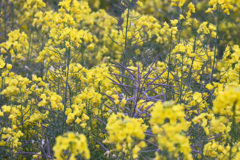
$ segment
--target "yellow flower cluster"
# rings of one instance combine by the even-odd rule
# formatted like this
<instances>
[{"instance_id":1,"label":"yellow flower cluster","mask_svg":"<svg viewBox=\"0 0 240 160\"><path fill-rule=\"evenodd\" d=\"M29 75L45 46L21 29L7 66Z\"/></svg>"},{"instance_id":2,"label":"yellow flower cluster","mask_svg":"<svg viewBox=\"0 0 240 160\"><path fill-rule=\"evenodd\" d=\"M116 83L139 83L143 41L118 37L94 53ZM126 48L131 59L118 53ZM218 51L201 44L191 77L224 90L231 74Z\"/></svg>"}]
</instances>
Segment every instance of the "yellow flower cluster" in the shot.
<instances>
[{"instance_id":1,"label":"yellow flower cluster","mask_svg":"<svg viewBox=\"0 0 240 160\"><path fill-rule=\"evenodd\" d=\"M219 6L220 6L224 13L228 14L229 16L230 12L229 10L233 9L233 4L236 2L232 0L210 0L209 3L210 6L212 6L212 8L208 8L206 11L206 13L214 13L211 11L217 10Z\"/></svg>"},{"instance_id":2,"label":"yellow flower cluster","mask_svg":"<svg viewBox=\"0 0 240 160\"><path fill-rule=\"evenodd\" d=\"M230 157L233 159L239 159L239 143L236 139L236 133L239 132L238 126L239 122L239 118L238 111L239 113L238 94L239 94L238 87L234 89L231 85L227 85L225 89L218 89L216 98L213 102L213 108L214 109L207 111L211 113L202 113L198 116L193 119L194 124L200 124L203 128L207 136L211 139L204 147L204 155L215 158L224 159L229 159ZM215 136L217 138L211 138Z\"/></svg>"},{"instance_id":3,"label":"yellow flower cluster","mask_svg":"<svg viewBox=\"0 0 240 160\"><path fill-rule=\"evenodd\" d=\"M213 136L215 136L217 134L223 134L223 139L224 137L226 138L225 134L229 134L227 133L231 130L230 125L232 124L227 123L228 121L225 117L216 118L213 113L207 114L209 113L201 113L200 115L193 118L192 122L195 124L199 123L203 128L205 132L206 135L210 137Z\"/></svg>"},{"instance_id":4,"label":"yellow flower cluster","mask_svg":"<svg viewBox=\"0 0 240 160\"><path fill-rule=\"evenodd\" d=\"M62 136L58 136L56 139L56 143L53 148L54 152L54 156L59 160L63 160L69 157L70 160L76 160L76 156L80 155L84 158L86 159L90 159L90 152L88 148L87 140L85 135L81 134L74 133L72 132L68 132L70 133L66 133Z\"/></svg>"},{"instance_id":5,"label":"yellow flower cluster","mask_svg":"<svg viewBox=\"0 0 240 160\"><path fill-rule=\"evenodd\" d=\"M215 114L219 114L225 116L227 116L229 119L230 121L233 117L235 119L236 123L238 123L240 122L240 118L238 114L237 114L240 110L240 104L239 97L240 92L239 88L235 88L229 87L223 91L218 93L218 95L214 101L213 102L213 111Z\"/></svg>"},{"instance_id":6,"label":"yellow flower cluster","mask_svg":"<svg viewBox=\"0 0 240 160\"><path fill-rule=\"evenodd\" d=\"M138 157L138 152L147 145L144 141L145 136L144 132L146 131L147 127L144 123L143 125L143 121L144 120L140 119L131 118L120 113L116 114L112 114L108 119L108 122L106 128L108 132L109 136L103 141L106 143L113 143L116 145L114 150L118 151L120 155L124 153L125 154L126 154L128 159L134 158L133 159L139 158Z\"/></svg>"},{"instance_id":7,"label":"yellow flower cluster","mask_svg":"<svg viewBox=\"0 0 240 160\"><path fill-rule=\"evenodd\" d=\"M20 140L20 139L24 134L19 130L20 131L15 131L16 129L16 125L15 128L7 128L5 127L1 128L0 133L1 133L1 137L0 138L1 138L0 145L2 147L10 148L12 147L16 153L18 146L19 148L22 144Z\"/></svg>"},{"instance_id":8,"label":"yellow flower cluster","mask_svg":"<svg viewBox=\"0 0 240 160\"><path fill-rule=\"evenodd\" d=\"M210 158L210 157L213 158L218 157L220 159L224 160L228 160L230 158L229 153L232 152L231 159L236 160L238 160L240 158L239 145L240 145L239 142L234 143L232 147L228 144L229 145L222 144L213 140L205 145L204 150L204 154Z\"/></svg>"},{"instance_id":9,"label":"yellow flower cluster","mask_svg":"<svg viewBox=\"0 0 240 160\"><path fill-rule=\"evenodd\" d=\"M171 5L174 6L176 6L177 4L176 4L178 1L178 5L180 7L181 9L184 4L185 4L186 0L172 0L172 1Z\"/></svg>"},{"instance_id":10,"label":"yellow flower cluster","mask_svg":"<svg viewBox=\"0 0 240 160\"><path fill-rule=\"evenodd\" d=\"M217 69L220 71L218 75L215 76L218 78L222 77L221 78L220 82L223 83L239 83L240 64L239 62L240 54L240 49L238 45L234 45L233 47L227 46L223 54L223 58L222 59L217 65Z\"/></svg>"},{"instance_id":11,"label":"yellow flower cluster","mask_svg":"<svg viewBox=\"0 0 240 160\"><path fill-rule=\"evenodd\" d=\"M27 53L29 48L29 44L27 35L23 32L21 34L19 29L17 30L11 31L8 35L9 38L8 41L5 42L0 44L1 52L1 54L5 54L10 53L13 62L15 62L17 58L18 59L22 60L23 58L27 58Z\"/></svg>"},{"instance_id":12,"label":"yellow flower cluster","mask_svg":"<svg viewBox=\"0 0 240 160\"><path fill-rule=\"evenodd\" d=\"M177 0L122 0L117 7L113 7L118 0L61 0L57 6L56 1L30 0L12 0L0 2L0 150L5 150L0 154L0 158L11 157L19 159L25 159L30 155L35 159L53 158L60 159L90 159L90 149L92 159L100 158L137 159L152 159L155 153L157 159L239 159L240 155L238 138L240 117L239 113L240 53L239 42L240 2L233 0L201 0L197 1ZM89 143L88 150L87 138Z\"/></svg>"},{"instance_id":13,"label":"yellow flower cluster","mask_svg":"<svg viewBox=\"0 0 240 160\"><path fill-rule=\"evenodd\" d=\"M36 13L33 25L38 27L45 33L52 38L48 41L47 47L40 54L37 61L44 61L46 58L49 62L49 53L51 58L52 54L54 59L62 57L58 53L62 54L65 52L64 47L71 48L71 59L77 62L81 61L83 62L87 60L88 63L95 63L90 60L94 57L97 61L94 62L100 62L108 60L108 50L106 45L113 45L110 40L108 35L111 27L111 30L114 25L117 25L117 21L103 10L99 10L98 12L92 12L89 7L87 2L74 0L72 3L66 0L67 1L63 1L59 4L61 8L58 11L58 13L53 11L41 12ZM59 44L65 44L60 48ZM97 26L102 26L106 26L102 28ZM51 26L50 33L49 30L49 26ZM96 49L95 44L98 44ZM81 53L81 56L78 54Z\"/></svg>"},{"instance_id":14,"label":"yellow flower cluster","mask_svg":"<svg viewBox=\"0 0 240 160\"><path fill-rule=\"evenodd\" d=\"M151 117L150 121L153 134L154 134L159 146L160 151L162 151L167 150L171 156L176 158L179 156L179 152L183 154L184 155L184 159L188 159L190 160L192 159L190 143L188 138L186 136L186 131L188 130L189 124L185 119L184 107L180 105L175 105L174 102L169 102L161 103L159 100L153 107L151 113ZM159 153L156 153L157 155L156 159L160 159L160 157L165 157L163 156L159 156Z\"/></svg>"}]
</instances>

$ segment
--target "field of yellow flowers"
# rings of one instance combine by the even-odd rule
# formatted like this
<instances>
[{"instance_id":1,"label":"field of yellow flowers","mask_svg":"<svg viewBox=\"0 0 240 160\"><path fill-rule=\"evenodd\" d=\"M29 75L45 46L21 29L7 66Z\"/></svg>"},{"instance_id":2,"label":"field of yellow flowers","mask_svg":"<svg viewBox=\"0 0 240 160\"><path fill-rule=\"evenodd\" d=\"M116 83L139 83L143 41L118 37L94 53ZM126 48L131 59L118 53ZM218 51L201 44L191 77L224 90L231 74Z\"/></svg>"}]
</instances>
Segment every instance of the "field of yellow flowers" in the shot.
<instances>
[{"instance_id":1,"label":"field of yellow flowers","mask_svg":"<svg viewBox=\"0 0 240 160\"><path fill-rule=\"evenodd\" d=\"M240 160L240 15L240 0L0 0L0 160L22 160L81 160L85 159L98 160L112 159L127 160Z\"/></svg>"}]
</instances>

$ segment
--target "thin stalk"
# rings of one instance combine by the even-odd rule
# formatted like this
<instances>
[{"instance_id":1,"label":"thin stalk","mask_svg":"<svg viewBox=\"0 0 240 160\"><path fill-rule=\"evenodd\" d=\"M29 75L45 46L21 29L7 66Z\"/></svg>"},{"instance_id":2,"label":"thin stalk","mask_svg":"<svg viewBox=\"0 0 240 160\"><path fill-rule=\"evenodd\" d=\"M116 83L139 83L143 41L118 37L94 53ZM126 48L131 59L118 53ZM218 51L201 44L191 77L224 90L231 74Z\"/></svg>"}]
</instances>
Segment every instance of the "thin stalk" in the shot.
<instances>
[{"instance_id":1,"label":"thin stalk","mask_svg":"<svg viewBox=\"0 0 240 160\"><path fill-rule=\"evenodd\" d=\"M232 154L233 150L232 152L233 147L233 143L236 142L236 129L235 131L236 127L236 105L237 101L235 101L235 102L232 109L233 114L233 118L231 127L230 136L230 147L229 156L229 160L233 159L232 158L232 156L233 152Z\"/></svg>"},{"instance_id":2,"label":"thin stalk","mask_svg":"<svg viewBox=\"0 0 240 160\"><path fill-rule=\"evenodd\" d=\"M192 72L192 68L195 58L194 56L192 59L191 67L190 65L189 78L189 85L191 88L191 78ZM193 49L193 53L195 53L196 47L196 41L197 35L197 31L195 31L194 44Z\"/></svg>"},{"instance_id":3,"label":"thin stalk","mask_svg":"<svg viewBox=\"0 0 240 160\"><path fill-rule=\"evenodd\" d=\"M127 38L128 28L129 18L130 12L129 5L127 8L127 18L125 30L126 30L125 33L125 46L123 56L122 62L125 67L126 65L126 60L127 54L126 56L127 52L127 48L128 50L127 45L127 40L128 36Z\"/></svg>"},{"instance_id":4,"label":"thin stalk","mask_svg":"<svg viewBox=\"0 0 240 160\"><path fill-rule=\"evenodd\" d=\"M182 87L183 81L182 83L183 79L183 53L181 53L182 57L181 68L181 80L180 84L181 82L180 87L180 95L179 98L181 104L182 101L182 94L183 90L182 92Z\"/></svg>"},{"instance_id":5,"label":"thin stalk","mask_svg":"<svg viewBox=\"0 0 240 160\"><path fill-rule=\"evenodd\" d=\"M238 64L239 66L239 72L238 70L239 76L239 85L240 83L240 64Z\"/></svg>"},{"instance_id":6,"label":"thin stalk","mask_svg":"<svg viewBox=\"0 0 240 160\"><path fill-rule=\"evenodd\" d=\"M68 91L68 81L69 71L69 67L71 55L71 48L69 48L67 54L67 58L65 62L66 62L66 70L67 68L66 75L65 87L65 91L64 106L64 114L65 112L67 103L68 95L67 97ZM63 123L62 134L64 132L64 128L65 120L63 116Z\"/></svg>"},{"instance_id":7,"label":"thin stalk","mask_svg":"<svg viewBox=\"0 0 240 160\"><path fill-rule=\"evenodd\" d=\"M218 39L219 25L219 16L220 12L219 5L218 3L217 10L217 15L216 30L216 37L215 44L214 55L212 69L211 80L211 84L213 80L213 74L215 67L216 55L218 43Z\"/></svg>"},{"instance_id":8,"label":"thin stalk","mask_svg":"<svg viewBox=\"0 0 240 160\"><path fill-rule=\"evenodd\" d=\"M171 55L171 51L172 37L172 33L171 31L170 45L168 57L168 69L167 82L168 86L169 85L169 81L170 67Z\"/></svg>"}]
</instances>

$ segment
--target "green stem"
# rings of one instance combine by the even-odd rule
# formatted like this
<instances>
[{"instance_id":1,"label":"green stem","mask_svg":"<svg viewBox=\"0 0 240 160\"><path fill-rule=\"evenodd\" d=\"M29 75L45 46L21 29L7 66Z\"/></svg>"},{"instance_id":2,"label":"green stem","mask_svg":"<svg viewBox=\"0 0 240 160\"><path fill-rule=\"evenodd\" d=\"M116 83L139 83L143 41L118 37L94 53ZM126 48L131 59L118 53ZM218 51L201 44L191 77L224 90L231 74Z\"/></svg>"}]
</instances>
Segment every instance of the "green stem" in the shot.
<instances>
[{"instance_id":1,"label":"green stem","mask_svg":"<svg viewBox=\"0 0 240 160\"><path fill-rule=\"evenodd\" d=\"M182 57L181 68L181 80L180 84L181 82L180 87L180 94L179 98L180 102L179 100L180 104L182 101L182 91L183 93L182 89L182 86L183 82L182 84L183 78L183 64L184 66L183 62L184 56L183 58L183 53L181 53Z\"/></svg>"},{"instance_id":2,"label":"green stem","mask_svg":"<svg viewBox=\"0 0 240 160\"><path fill-rule=\"evenodd\" d=\"M230 134L230 145L229 160L233 159L232 158L232 156L233 152L232 154L233 143L236 142L236 134L237 136L236 132L235 128L236 130L236 105L237 101L235 101L235 102L232 109L233 115L232 125L231 126L231 130L229 134Z\"/></svg>"},{"instance_id":3,"label":"green stem","mask_svg":"<svg viewBox=\"0 0 240 160\"><path fill-rule=\"evenodd\" d=\"M211 80L211 84L213 80L213 75L215 67L216 55L218 43L218 34L219 30L218 32L219 28L219 17L220 11L219 6L218 4L217 11L217 15L216 30L216 38L215 43L214 56L212 68Z\"/></svg>"},{"instance_id":4,"label":"green stem","mask_svg":"<svg viewBox=\"0 0 240 160\"><path fill-rule=\"evenodd\" d=\"M192 68L195 58L195 57L190 58L192 59L192 62L190 67L189 76L189 85L191 88L191 78L192 72ZM193 48L193 53L195 53L196 47L196 43L197 31L195 31L194 45Z\"/></svg>"},{"instance_id":5,"label":"green stem","mask_svg":"<svg viewBox=\"0 0 240 160\"><path fill-rule=\"evenodd\" d=\"M68 95L67 97L68 91L68 81L69 71L69 67L71 56L71 50L69 47L67 54L67 58L65 62L66 64L66 69L67 69L66 73L65 77L66 76L65 86L65 90L64 105L64 114L66 110ZM62 124L63 128L62 129L62 133L64 133L65 119L63 114L63 126Z\"/></svg>"}]
</instances>

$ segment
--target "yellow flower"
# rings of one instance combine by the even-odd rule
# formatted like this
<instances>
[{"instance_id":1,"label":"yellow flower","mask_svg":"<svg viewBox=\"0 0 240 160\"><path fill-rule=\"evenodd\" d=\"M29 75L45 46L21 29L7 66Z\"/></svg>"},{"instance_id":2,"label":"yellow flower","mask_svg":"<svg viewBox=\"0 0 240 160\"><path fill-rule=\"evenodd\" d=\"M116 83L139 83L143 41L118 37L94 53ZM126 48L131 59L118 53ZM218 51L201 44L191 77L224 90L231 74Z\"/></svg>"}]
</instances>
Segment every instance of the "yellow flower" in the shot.
<instances>
[{"instance_id":1,"label":"yellow flower","mask_svg":"<svg viewBox=\"0 0 240 160\"><path fill-rule=\"evenodd\" d=\"M0 58L0 69L4 67L5 66L5 62L3 61L1 57Z\"/></svg>"},{"instance_id":2,"label":"yellow flower","mask_svg":"<svg viewBox=\"0 0 240 160\"><path fill-rule=\"evenodd\" d=\"M5 113L9 113L11 109L11 106L7 106L6 105L2 106L2 111Z\"/></svg>"},{"instance_id":3,"label":"yellow flower","mask_svg":"<svg viewBox=\"0 0 240 160\"><path fill-rule=\"evenodd\" d=\"M108 121L106 128L109 134L109 135L105 141L106 142L115 143L116 145L116 150L121 151L119 150L124 150L124 152L128 154L131 149L134 154L132 156L136 158L138 155L139 150L144 147L145 147L144 142L141 142L140 145L135 145L134 147L135 141L142 140L144 140L145 136L143 128L143 120L135 119L136 118L131 118L120 113L117 114L117 115L113 113L109 118ZM131 147L134 146L133 148Z\"/></svg>"},{"instance_id":4,"label":"yellow flower","mask_svg":"<svg viewBox=\"0 0 240 160\"><path fill-rule=\"evenodd\" d=\"M80 124L81 127L84 128L86 127L87 123L84 123Z\"/></svg>"},{"instance_id":5,"label":"yellow flower","mask_svg":"<svg viewBox=\"0 0 240 160\"><path fill-rule=\"evenodd\" d=\"M172 26L176 26L176 25L178 22L178 20L176 19L172 20L170 20L172 25Z\"/></svg>"},{"instance_id":6,"label":"yellow flower","mask_svg":"<svg viewBox=\"0 0 240 160\"><path fill-rule=\"evenodd\" d=\"M64 151L68 151L71 153L71 157L74 158L76 157L74 156L80 155L85 158L88 159L90 159L90 152L87 145L87 140L85 135L81 134L76 134L72 132L68 132L70 133L66 133L62 136L58 136L56 139L56 143L53 148L54 152L54 156L58 159L63 159L60 157L64 156Z\"/></svg>"},{"instance_id":7,"label":"yellow flower","mask_svg":"<svg viewBox=\"0 0 240 160\"><path fill-rule=\"evenodd\" d=\"M11 64L7 64L7 70L11 70L12 69L12 65Z\"/></svg>"},{"instance_id":8,"label":"yellow flower","mask_svg":"<svg viewBox=\"0 0 240 160\"><path fill-rule=\"evenodd\" d=\"M193 95L193 99L197 101L199 104L202 100L202 94L198 92L195 92Z\"/></svg>"},{"instance_id":9,"label":"yellow flower","mask_svg":"<svg viewBox=\"0 0 240 160\"><path fill-rule=\"evenodd\" d=\"M77 117L77 119L75 121L78 125L81 121L81 119Z\"/></svg>"},{"instance_id":10,"label":"yellow flower","mask_svg":"<svg viewBox=\"0 0 240 160\"><path fill-rule=\"evenodd\" d=\"M214 88L212 84L210 83L209 82L206 86L207 89L212 90Z\"/></svg>"},{"instance_id":11,"label":"yellow flower","mask_svg":"<svg viewBox=\"0 0 240 160\"><path fill-rule=\"evenodd\" d=\"M187 0L180 0L179 5L177 5L181 8L184 4L186 1Z\"/></svg>"},{"instance_id":12,"label":"yellow flower","mask_svg":"<svg viewBox=\"0 0 240 160\"><path fill-rule=\"evenodd\" d=\"M8 52L3 48L1 48L1 53L4 54Z\"/></svg>"},{"instance_id":13,"label":"yellow flower","mask_svg":"<svg viewBox=\"0 0 240 160\"><path fill-rule=\"evenodd\" d=\"M180 20L185 19L185 18L181 13L179 17Z\"/></svg>"},{"instance_id":14,"label":"yellow flower","mask_svg":"<svg viewBox=\"0 0 240 160\"><path fill-rule=\"evenodd\" d=\"M191 155L191 149L190 145L189 140L182 131L187 131L188 127L187 123L185 119L184 107L180 105L175 105L174 103L170 102L166 102L162 104L161 102L157 102L153 107L152 111L151 112L151 117L150 122L153 134L156 135L156 140L158 143L160 149L164 148L174 155L174 157L178 157L178 152L184 153L184 157L188 157L188 155ZM159 120L160 116L162 120L160 122ZM191 156L187 159L192 159ZM177 148L176 145L180 145ZM168 122L165 121L167 118ZM174 113L179 113L177 114L172 114Z\"/></svg>"},{"instance_id":15,"label":"yellow flower","mask_svg":"<svg viewBox=\"0 0 240 160\"><path fill-rule=\"evenodd\" d=\"M89 119L89 117L84 113L82 116L82 120L84 121Z\"/></svg>"},{"instance_id":16,"label":"yellow flower","mask_svg":"<svg viewBox=\"0 0 240 160\"><path fill-rule=\"evenodd\" d=\"M138 0L136 4L141 7L143 6L143 3Z\"/></svg>"},{"instance_id":17,"label":"yellow flower","mask_svg":"<svg viewBox=\"0 0 240 160\"><path fill-rule=\"evenodd\" d=\"M86 49L93 50L94 48L94 44L92 43L86 47L88 48Z\"/></svg>"}]
</instances>

